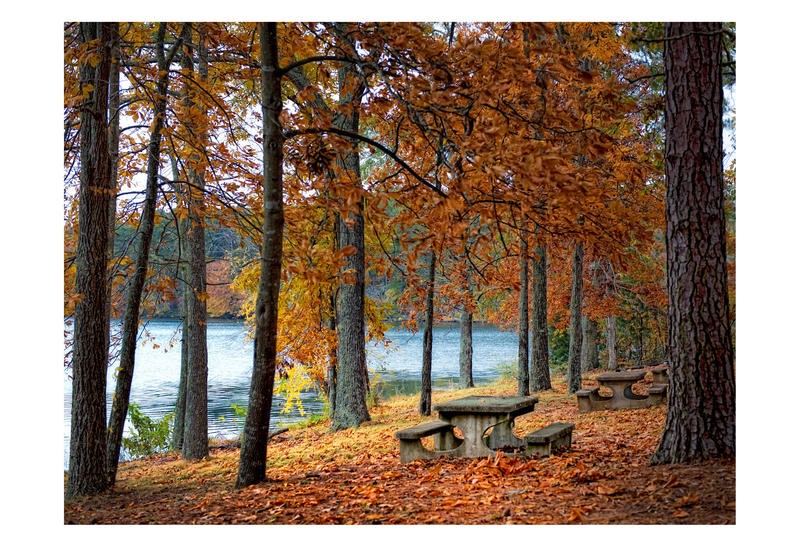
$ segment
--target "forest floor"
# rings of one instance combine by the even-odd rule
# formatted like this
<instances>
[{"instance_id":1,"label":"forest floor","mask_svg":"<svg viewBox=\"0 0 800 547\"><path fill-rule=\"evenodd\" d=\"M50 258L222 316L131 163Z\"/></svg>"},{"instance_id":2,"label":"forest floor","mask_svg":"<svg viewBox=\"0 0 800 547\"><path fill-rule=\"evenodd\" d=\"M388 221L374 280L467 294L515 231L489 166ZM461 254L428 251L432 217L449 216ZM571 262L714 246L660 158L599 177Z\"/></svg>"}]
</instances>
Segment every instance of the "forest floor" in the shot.
<instances>
[{"instance_id":1,"label":"forest floor","mask_svg":"<svg viewBox=\"0 0 800 547\"><path fill-rule=\"evenodd\" d=\"M116 486L101 495L65 501L64 524L419 524L436 523L459 524L735 524L735 460L717 460L693 464L650 466L649 459L658 444L665 419L665 405L644 409L578 413L575 395L568 395L563 377L554 377L554 390L535 394L540 398L534 412L516 419L515 430L520 436L553 422L575 422L572 449L546 458L438 459L401 464L395 431L423 421L417 414L418 396L393 397L370 409L372 420L355 429L330 433L328 423L292 429L272 439L268 449L267 481L241 490L234 489L240 451L234 447L215 447L207 459L192 463L184 461L175 453L162 454L120 464ZM491 386L433 393L433 404L468 395L516 395L516 382L505 380ZM590 374L584 385L595 385Z\"/></svg>"}]
</instances>

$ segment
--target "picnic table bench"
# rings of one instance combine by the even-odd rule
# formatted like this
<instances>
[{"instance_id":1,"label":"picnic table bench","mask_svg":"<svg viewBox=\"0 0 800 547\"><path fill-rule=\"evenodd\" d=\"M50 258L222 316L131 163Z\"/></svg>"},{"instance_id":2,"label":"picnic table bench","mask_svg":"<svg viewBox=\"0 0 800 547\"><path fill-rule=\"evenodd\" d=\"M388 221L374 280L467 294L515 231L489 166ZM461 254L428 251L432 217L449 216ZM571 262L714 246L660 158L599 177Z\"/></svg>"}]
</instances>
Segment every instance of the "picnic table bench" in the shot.
<instances>
[{"instance_id":1,"label":"picnic table bench","mask_svg":"<svg viewBox=\"0 0 800 547\"><path fill-rule=\"evenodd\" d=\"M400 442L400 456L402 462L446 456L453 457L476 457L493 456L501 451L522 455L548 456L553 448L570 446L574 424L553 424L524 438L517 437L513 431L514 418L533 411L537 397L513 397L471 396L437 405L433 408L439 412L439 419L418 425L396 432L396 436ZM434 436L434 447L431 451L422 445L422 438ZM464 438L455 437L454 432L457 427Z\"/></svg>"},{"instance_id":2,"label":"picnic table bench","mask_svg":"<svg viewBox=\"0 0 800 547\"><path fill-rule=\"evenodd\" d=\"M668 368L666 364L662 364L654 367L651 371L654 385L661 384L668 384Z\"/></svg>"}]
</instances>

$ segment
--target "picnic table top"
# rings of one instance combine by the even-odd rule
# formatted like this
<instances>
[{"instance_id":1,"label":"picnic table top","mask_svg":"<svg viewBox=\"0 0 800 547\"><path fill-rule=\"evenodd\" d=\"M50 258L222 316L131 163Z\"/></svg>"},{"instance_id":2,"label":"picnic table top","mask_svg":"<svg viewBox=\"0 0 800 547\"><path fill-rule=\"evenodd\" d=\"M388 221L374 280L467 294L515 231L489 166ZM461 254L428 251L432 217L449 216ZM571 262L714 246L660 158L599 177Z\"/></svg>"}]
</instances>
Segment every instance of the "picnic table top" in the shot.
<instances>
[{"instance_id":1,"label":"picnic table top","mask_svg":"<svg viewBox=\"0 0 800 547\"><path fill-rule=\"evenodd\" d=\"M500 414L527 409L532 410L535 405L538 401L538 398L529 396L470 396L443 403L434 406L434 409L440 412L449 413Z\"/></svg>"},{"instance_id":2,"label":"picnic table top","mask_svg":"<svg viewBox=\"0 0 800 547\"><path fill-rule=\"evenodd\" d=\"M609 372L598 375L596 379L599 382L612 381L628 381L635 382L643 379L647 373L643 370L638 370L636 371L629 371Z\"/></svg>"}]
</instances>

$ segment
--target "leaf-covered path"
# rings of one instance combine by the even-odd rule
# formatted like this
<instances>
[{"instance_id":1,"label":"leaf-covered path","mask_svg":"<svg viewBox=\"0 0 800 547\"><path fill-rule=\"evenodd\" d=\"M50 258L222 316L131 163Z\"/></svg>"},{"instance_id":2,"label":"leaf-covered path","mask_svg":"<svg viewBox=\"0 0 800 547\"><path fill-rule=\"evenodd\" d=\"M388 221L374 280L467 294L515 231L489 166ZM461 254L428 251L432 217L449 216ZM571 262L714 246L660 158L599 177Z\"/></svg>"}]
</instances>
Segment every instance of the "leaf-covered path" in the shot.
<instances>
[{"instance_id":1,"label":"leaf-covered path","mask_svg":"<svg viewBox=\"0 0 800 547\"><path fill-rule=\"evenodd\" d=\"M666 407L578 414L574 396L567 395L563 379L557 378L554 391L536 395L541 399L534 413L516 420L517 433L523 434L555 421L574 421L573 450L542 459L509 457L424 461L400 464L394 431L418 422L415 397L394 398L371 410L373 421L359 428L330 434L325 424L291 431L273 439L268 451L268 481L239 491L233 489L238 463L238 448L214 448L209 458L197 463L183 462L175 452L121 464L116 487L106 494L65 502L64 523L275 524L526 524L549 523L630 524L638 523L735 524L735 462L719 460L690 465L649 466L649 459L659 440ZM515 385L506 381L492 387L434 393L434 403L468 394L514 394Z\"/></svg>"}]
</instances>

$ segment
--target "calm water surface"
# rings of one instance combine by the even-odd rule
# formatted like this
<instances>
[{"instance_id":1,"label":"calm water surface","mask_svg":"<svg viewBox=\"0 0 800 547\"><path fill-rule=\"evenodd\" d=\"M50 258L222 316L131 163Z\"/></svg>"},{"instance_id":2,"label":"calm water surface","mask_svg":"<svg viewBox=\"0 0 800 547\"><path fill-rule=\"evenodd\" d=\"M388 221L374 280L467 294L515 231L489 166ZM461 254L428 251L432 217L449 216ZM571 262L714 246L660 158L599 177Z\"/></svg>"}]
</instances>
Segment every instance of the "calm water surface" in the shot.
<instances>
[{"instance_id":1,"label":"calm water surface","mask_svg":"<svg viewBox=\"0 0 800 547\"><path fill-rule=\"evenodd\" d=\"M242 322L210 322L208 329L209 374L208 379L209 435L221 439L237 437L243 422L231 408L232 403L246 408L252 369L253 347ZM180 370L180 325L178 321L151 321L146 328L148 338L137 350L131 401L139 404L145 414L153 418L159 418L174 410ZM420 385L423 334L397 329L388 330L389 347L377 344L367 346L367 359L372 378L379 378L378 392L385 396L416 391ZM473 375L476 385L487 384L498 376L500 366L517 360L517 334L486 326L475 326L473 334ZM459 371L458 365L460 338L458 325L435 327L434 332L432 377L434 390L452 389L457 386ZM302 394L305 417L296 409L283 414L284 400L276 395L273 405L271 427L296 422L322 410L322 403L316 393L310 392ZM69 375L64 373L64 467L68 464L72 385ZM109 367L107 406L109 414L115 385L114 367Z\"/></svg>"}]
</instances>

